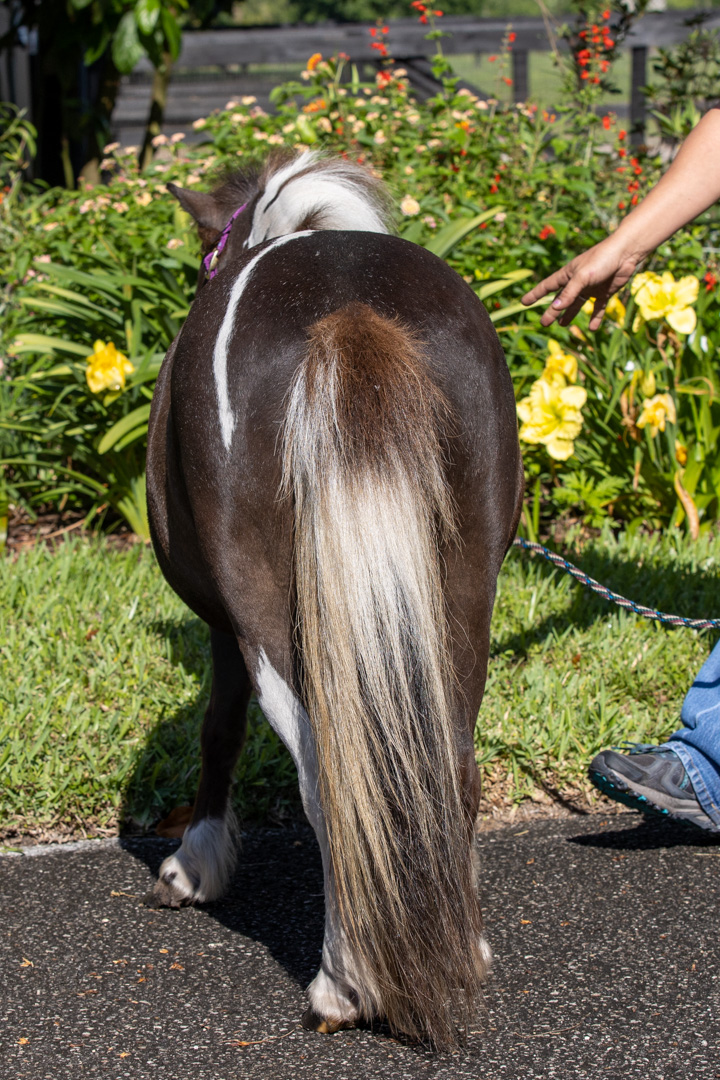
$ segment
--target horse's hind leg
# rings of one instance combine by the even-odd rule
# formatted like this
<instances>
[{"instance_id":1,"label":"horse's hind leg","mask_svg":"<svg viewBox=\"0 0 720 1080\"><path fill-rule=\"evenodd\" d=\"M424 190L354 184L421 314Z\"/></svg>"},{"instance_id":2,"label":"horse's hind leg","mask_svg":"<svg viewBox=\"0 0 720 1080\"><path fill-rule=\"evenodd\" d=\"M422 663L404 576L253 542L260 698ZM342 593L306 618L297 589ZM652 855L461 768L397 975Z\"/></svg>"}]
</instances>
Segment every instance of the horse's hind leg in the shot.
<instances>
[{"instance_id":1,"label":"horse's hind leg","mask_svg":"<svg viewBox=\"0 0 720 1080\"><path fill-rule=\"evenodd\" d=\"M201 735L202 771L192 819L178 851L161 864L158 881L147 901L154 906L176 906L215 899L224 892L235 864L237 841L234 817L229 804L229 793L233 770L244 741L246 726L246 712L252 686L235 636L211 629L213 678L210 702L205 715Z\"/></svg>"}]
</instances>

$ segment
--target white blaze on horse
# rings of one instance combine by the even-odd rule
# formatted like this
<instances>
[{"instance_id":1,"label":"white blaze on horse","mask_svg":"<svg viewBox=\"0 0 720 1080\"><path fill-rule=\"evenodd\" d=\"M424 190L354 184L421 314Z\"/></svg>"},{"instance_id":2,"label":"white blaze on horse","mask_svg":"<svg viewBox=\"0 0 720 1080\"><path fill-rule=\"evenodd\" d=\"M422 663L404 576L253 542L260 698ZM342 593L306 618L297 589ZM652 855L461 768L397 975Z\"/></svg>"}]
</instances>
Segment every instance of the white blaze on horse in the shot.
<instances>
[{"instance_id":1,"label":"white blaze on horse","mask_svg":"<svg viewBox=\"0 0 720 1080\"><path fill-rule=\"evenodd\" d=\"M523 491L513 388L499 342L482 304L457 274L428 251L390 235L387 197L371 175L350 163L309 155L272 157L261 172L236 174L210 194L169 187L197 222L205 251L196 300L162 367L153 403L148 446L148 502L155 551L169 584L211 628L213 687L202 731L202 772L194 813L179 850L162 864L152 902L176 906L221 896L233 868L236 844L229 799L232 772L243 743L247 702L254 689L264 713L294 757L305 810L318 838L324 866L326 921L321 967L310 987L306 1026L325 1031L384 1016L394 1030L449 1047L477 997L488 966L474 867L474 825L481 791L472 738L486 682L490 622L500 565L515 533Z\"/></svg>"}]
</instances>

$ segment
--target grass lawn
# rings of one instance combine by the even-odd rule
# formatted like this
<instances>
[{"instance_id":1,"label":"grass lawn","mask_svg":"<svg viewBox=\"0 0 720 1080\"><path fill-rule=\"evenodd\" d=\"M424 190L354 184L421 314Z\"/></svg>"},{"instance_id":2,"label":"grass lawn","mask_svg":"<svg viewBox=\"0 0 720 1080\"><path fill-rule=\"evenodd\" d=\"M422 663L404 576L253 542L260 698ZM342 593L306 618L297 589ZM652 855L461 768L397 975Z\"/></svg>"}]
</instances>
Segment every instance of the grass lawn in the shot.
<instances>
[{"instance_id":1,"label":"grass lawn","mask_svg":"<svg viewBox=\"0 0 720 1080\"><path fill-rule=\"evenodd\" d=\"M512 89L502 82L502 76L512 76L511 69L500 71L498 61L491 62L488 54L459 54L448 56L457 75L486 94L504 101L512 101ZM531 52L529 56L528 77L529 100L545 108L556 108L563 103L562 73L555 63L551 52ZM631 72L630 53L626 50L621 53L612 69L612 79L620 93L606 95L600 104L613 109L623 106L627 109L631 93ZM649 83L653 81L652 52L647 69Z\"/></svg>"},{"instance_id":2,"label":"grass lawn","mask_svg":"<svg viewBox=\"0 0 720 1080\"><path fill-rule=\"evenodd\" d=\"M103 834L127 823L148 827L173 808L192 801L199 770L198 734L209 689L209 652L206 628L186 610L163 581L149 549L113 550L100 542L67 541L54 552L40 546L0 563L0 835ZM675 729L683 695L715 640L714 635L666 629L610 607L538 559L512 551L500 579L487 692L478 725L477 744L488 804L561 794L573 800L588 797L584 769L595 751L623 740L657 742ZM589 543L578 557L583 569L623 594L660 609L698 617L720 615L720 539L690 543L679 534L668 538L604 538ZM237 771L236 802L244 820L277 820L299 811L294 769L286 752L254 706L247 747Z\"/></svg>"}]
</instances>

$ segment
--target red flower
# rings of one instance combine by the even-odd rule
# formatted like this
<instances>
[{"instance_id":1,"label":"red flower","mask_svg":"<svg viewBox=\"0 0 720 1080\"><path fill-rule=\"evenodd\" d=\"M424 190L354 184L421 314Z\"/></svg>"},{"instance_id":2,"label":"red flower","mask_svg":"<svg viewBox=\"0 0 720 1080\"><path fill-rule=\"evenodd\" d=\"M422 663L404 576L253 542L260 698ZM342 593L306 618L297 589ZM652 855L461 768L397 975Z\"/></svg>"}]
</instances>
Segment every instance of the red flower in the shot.
<instances>
[{"instance_id":1,"label":"red flower","mask_svg":"<svg viewBox=\"0 0 720 1080\"><path fill-rule=\"evenodd\" d=\"M716 286L718 282L718 278L712 271L708 270L704 276L704 280L707 292L711 291Z\"/></svg>"},{"instance_id":2,"label":"red flower","mask_svg":"<svg viewBox=\"0 0 720 1080\"><path fill-rule=\"evenodd\" d=\"M609 9L606 9L602 14L602 19L606 21L610 19L610 17L611 13Z\"/></svg>"},{"instance_id":3,"label":"red flower","mask_svg":"<svg viewBox=\"0 0 720 1080\"><path fill-rule=\"evenodd\" d=\"M508 77L503 77L502 81L507 85L510 86L512 85L512 79Z\"/></svg>"},{"instance_id":4,"label":"red flower","mask_svg":"<svg viewBox=\"0 0 720 1080\"><path fill-rule=\"evenodd\" d=\"M618 207L620 210L624 210L626 205L625 202L621 201L618 203Z\"/></svg>"},{"instance_id":5,"label":"red flower","mask_svg":"<svg viewBox=\"0 0 720 1080\"><path fill-rule=\"evenodd\" d=\"M627 156L627 151L622 146L618 151L618 155L623 158Z\"/></svg>"},{"instance_id":6,"label":"red flower","mask_svg":"<svg viewBox=\"0 0 720 1080\"><path fill-rule=\"evenodd\" d=\"M512 31L508 34L507 38L508 44L511 44L515 42L517 36L515 32Z\"/></svg>"},{"instance_id":7,"label":"red flower","mask_svg":"<svg viewBox=\"0 0 720 1080\"><path fill-rule=\"evenodd\" d=\"M491 55L493 56L488 57L488 61L492 63L493 62L495 62L497 58L496 55Z\"/></svg>"},{"instance_id":8,"label":"red flower","mask_svg":"<svg viewBox=\"0 0 720 1080\"><path fill-rule=\"evenodd\" d=\"M542 241L546 240L549 237L556 234L556 230L550 225L545 225L542 229L539 234L539 239Z\"/></svg>"},{"instance_id":9,"label":"red flower","mask_svg":"<svg viewBox=\"0 0 720 1080\"><path fill-rule=\"evenodd\" d=\"M618 133L618 140L621 141L625 139L627 134L626 131L621 129Z\"/></svg>"},{"instance_id":10,"label":"red flower","mask_svg":"<svg viewBox=\"0 0 720 1080\"><path fill-rule=\"evenodd\" d=\"M428 19L426 14L423 14L419 16L419 22L424 25L428 23Z\"/></svg>"},{"instance_id":11,"label":"red flower","mask_svg":"<svg viewBox=\"0 0 720 1080\"><path fill-rule=\"evenodd\" d=\"M609 130L612 125L612 119L609 114L602 117L602 125L605 130Z\"/></svg>"}]
</instances>

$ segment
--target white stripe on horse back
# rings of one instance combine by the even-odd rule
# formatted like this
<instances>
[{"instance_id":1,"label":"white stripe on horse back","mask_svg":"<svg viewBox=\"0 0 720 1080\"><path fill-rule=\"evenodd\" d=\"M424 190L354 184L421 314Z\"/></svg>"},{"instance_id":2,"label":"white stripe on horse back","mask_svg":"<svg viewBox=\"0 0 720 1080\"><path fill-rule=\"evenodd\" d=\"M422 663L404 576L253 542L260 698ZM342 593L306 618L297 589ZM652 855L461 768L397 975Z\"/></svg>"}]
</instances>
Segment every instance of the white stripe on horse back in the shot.
<instances>
[{"instance_id":1,"label":"white stripe on horse back","mask_svg":"<svg viewBox=\"0 0 720 1080\"><path fill-rule=\"evenodd\" d=\"M222 437L226 450L230 449L232 437L236 422L229 400L227 376L227 351L230 337L233 330L236 309L255 267L260 260L276 248L294 239L311 235L311 229L278 238L266 248L253 257L245 266L234 283L229 297L228 304L215 344L213 356L213 368L218 404L219 419Z\"/></svg>"}]
</instances>

